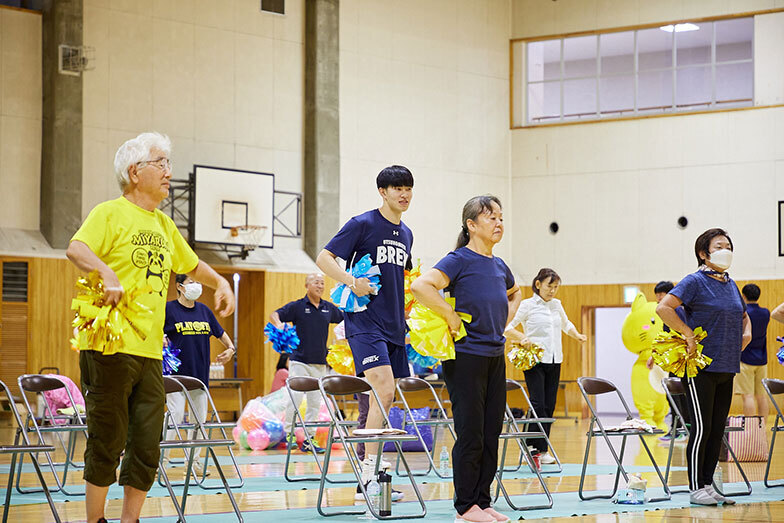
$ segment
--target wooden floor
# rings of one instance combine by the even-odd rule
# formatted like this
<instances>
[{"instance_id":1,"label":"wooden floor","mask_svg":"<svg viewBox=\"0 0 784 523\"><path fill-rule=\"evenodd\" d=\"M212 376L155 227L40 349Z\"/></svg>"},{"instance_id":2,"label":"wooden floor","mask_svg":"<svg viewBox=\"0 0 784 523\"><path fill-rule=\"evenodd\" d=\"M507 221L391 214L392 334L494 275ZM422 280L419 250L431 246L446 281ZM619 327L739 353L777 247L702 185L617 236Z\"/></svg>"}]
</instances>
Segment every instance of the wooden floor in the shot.
<instances>
[{"instance_id":1,"label":"wooden floor","mask_svg":"<svg viewBox=\"0 0 784 523\"><path fill-rule=\"evenodd\" d=\"M784 521L784 502L741 504L728 508L698 507L619 514L612 513L615 506L607 502L607 514L581 517L586 521ZM317 490L311 487L307 490L244 492L235 494L241 509L254 512L254 521L259 519L258 511L303 508L315 509ZM581 463L585 444L586 421L560 420L553 427L552 441L564 463ZM187 514L212 514L215 521L235 521L227 496L192 488L189 498ZM10 521L33 522L53 520L46 504L12 505ZM283 463L251 464L243 463L240 468L246 478L278 477L283 485ZM83 498L75 497L67 503L57 503L57 508L63 521L85 521ZM142 517L172 516L176 514L168 497L148 498ZM425 500L450 500L453 494L451 482L431 483L420 486ZM577 492L579 476L556 476L548 476L547 483L552 492ZM329 502L334 505L345 505L353 503L354 485L330 489ZM638 442L632 442L627 452L626 464L649 465L647 457ZM610 475L593 475L586 479L586 490L611 488L612 483ZM765 463L745 463L744 468L751 482L762 481ZM601 444L598 451L592 451L590 459L591 463L612 464L612 459ZM654 439L651 444L657 462L663 467L667 457L667 448ZM536 484L517 481L510 485L512 494L520 494L526 491L537 492ZM784 446L780 446L777 455L781 458L774 461L773 477L784 477ZM106 517L119 521L121 500L109 500ZM725 482L741 481L732 465L722 464ZM684 466L685 444L677 444L674 458L674 466ZM336 472L351 472L346 461L334 462L330 470ZM410 459L414 467L421 466L426 461L421 453L409 453ZM0 441L10 442L13 437L12 428L0 428ZM676 471L673 478L673 484L681 485L686 482L686 471ZM299 473L313 472L316 466L310 463L301 463L296 465ZM514 519L524 514L508 510L504 502L499 500L498 507ZM285 454L280 451L267 451L261 454L244 451L237 454L243 456ZM36 481L34 474L24 473L23 484L34 485ZM655 473L645 473L649 486L655 486L657 481ZM355 516L330 518L323 521L357 521ZM69 482L80 486L81 473L77 473ZM408 499L415 499L410 488L401 487ZM182 476L180 467L172 477L179 480ZM7 464L11 459L7 456L2 456L0 463ZM14 491L14 499L25 498ZM506 462L511 463L516 460L516 454ZM82 441L77 456L81 457ZM441 449L441 442L437 442L437 449ZM572 519L564 517L553 520Z\"/></svg>"}]
</instances>

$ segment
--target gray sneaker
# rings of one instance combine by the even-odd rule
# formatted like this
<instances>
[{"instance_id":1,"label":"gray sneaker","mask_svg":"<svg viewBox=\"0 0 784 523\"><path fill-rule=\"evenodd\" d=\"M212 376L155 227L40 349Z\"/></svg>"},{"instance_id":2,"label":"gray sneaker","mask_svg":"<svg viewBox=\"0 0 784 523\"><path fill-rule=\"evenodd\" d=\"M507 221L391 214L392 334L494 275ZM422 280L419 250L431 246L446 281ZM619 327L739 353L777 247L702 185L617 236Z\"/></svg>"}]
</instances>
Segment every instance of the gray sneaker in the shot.
<instances>
[{"instance_id":1,"label":"gray sneaker","mask_svg":"<svg viewBox=\"0 0 784 523\"><path fill-rule=\"evenodd\" d=\"M705 491L719 503L726 505L733 505L737 503L734 500L726 497L716 491L712 485L705 487Z\"/></svg>"},{"instance_id":2,"label":"gray sneaker","mask_svg":"<svg viewBox=\"0 0 784 523\"><path fill-rule=\"evenodd\" d=\"M697 490L690 493L690 503L693 504L711 506L716 506L718 503L716 499L712 496L710 494L705 487Z\"/></svg>"}]
</instances>

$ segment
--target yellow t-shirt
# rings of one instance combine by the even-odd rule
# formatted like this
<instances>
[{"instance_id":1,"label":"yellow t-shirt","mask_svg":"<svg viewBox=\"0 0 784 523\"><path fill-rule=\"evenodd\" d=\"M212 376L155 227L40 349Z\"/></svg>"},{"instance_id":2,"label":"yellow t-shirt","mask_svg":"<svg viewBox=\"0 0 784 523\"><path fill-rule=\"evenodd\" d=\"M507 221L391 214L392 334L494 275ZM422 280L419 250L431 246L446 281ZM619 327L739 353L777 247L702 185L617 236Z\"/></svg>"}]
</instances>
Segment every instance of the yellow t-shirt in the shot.
<instances>
[{"instance_id":1,"label":"yellow t-shirt","mask_svg":"<svg viewBox=\"0 0 784 523\"><path fill-rule=\"evenodd\" d=\"M187 243L171 219L158 209L151 213L122 197L104 202L94 207L80 228L71 239L83 242L105 263L115 272L125 291L141 286L149 285L153 290L153 299L145 300L145 304L152 306L154 318L152 330L144 340L135 336L136 342L125 346L119 351L128 354L162 360L163 327L165 316L165 307L171 269L177 273L187 273L195 269L198 263L198 257ZM95 347L91 350L102 351L104 347Z\"/></svg>"}]
</instances>

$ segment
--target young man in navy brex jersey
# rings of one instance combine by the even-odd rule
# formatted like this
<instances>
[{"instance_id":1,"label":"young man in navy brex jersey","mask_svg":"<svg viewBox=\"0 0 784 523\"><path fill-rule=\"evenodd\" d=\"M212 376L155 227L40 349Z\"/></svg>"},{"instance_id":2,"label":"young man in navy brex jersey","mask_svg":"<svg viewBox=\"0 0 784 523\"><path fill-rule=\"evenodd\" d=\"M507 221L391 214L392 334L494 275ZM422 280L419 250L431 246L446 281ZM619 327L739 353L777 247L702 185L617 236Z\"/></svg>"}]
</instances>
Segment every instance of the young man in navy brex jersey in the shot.
<instances>
[{"instance_id":1,"label":"young man in navy brex jersey","mask_svg":"<svg viewBox=\"0 0 784 523\"><path fill-rule=\"evenodd\" d=\"M405 349L404 272L409 263L413 237L411 231L401 220L402 213L408 209L412 198L413 176L406 167L394 165L382 170L376 178L378 191L383 200L381 207L351 218L318 255L316 263L326 275L351 287L358 297L371 294L371 287L367 278L355 279L341 268L336 258L345 259L348 267L360 260L365 254L369 254L373 264L379 266L381 288L377 295L372 296L366 311L345 314L345 332L353 354L357 376L364 376L377 392L385 412L389 411L394 397L395 379L409 376L408 360ZM366 484L371 480L376 467L377 444L367 442L365 457L362 468L362 481ZM377 429L382 427L383 417L382 412L372 396L365 428ZM396 494L393 499L401 499L402 495Z\"/></svg>"}]
</instances>

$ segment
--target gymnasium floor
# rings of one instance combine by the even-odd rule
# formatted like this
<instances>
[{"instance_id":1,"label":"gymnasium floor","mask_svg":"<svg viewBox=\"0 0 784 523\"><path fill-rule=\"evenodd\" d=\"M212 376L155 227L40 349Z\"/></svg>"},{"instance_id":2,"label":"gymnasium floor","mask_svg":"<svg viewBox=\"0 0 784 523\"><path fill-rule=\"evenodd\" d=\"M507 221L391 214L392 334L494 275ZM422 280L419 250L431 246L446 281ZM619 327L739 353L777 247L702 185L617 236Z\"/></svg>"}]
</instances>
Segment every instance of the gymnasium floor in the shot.
<instances>
[{"instance_id":1,"label":"gymnasium floor","mask_svg":"<svg viewBox=\"0 0 784 523\"><path fill-rule=\"evenodd\" d=\"M587 421L559 420L553 427L553 442L565 466L564 474L547 474L547 484L555 498L554 508L548 511L513 512L501 498L495 506L513 519L549 518L554 521L564 521L574 515L585 514L583 521L784 521L784 489L767 489L761 486L766 463L743 463L744 468L754 488L752 496L736 497L738 504L733 507L688 507L688 494L674 494L671 502L649 504L632 512L614 513L629 506L615 505L606 500L583 502L577 496L581 460L584 452ZM283 478L285 451L243 452L237 454L247 485L234 493L247 522L316 521L365 521L367 516L320 517L316 511L318 482L291 484ZM226 523L236 520L227 496L219 491L205 491L192 485L186 511L189 522L219 521ZM430 476L417 479L423 496L428 503L428 514L424 521L452 521L454 513L451 508L452 483ZM9 521L48 522L53 520L42 494L21 495L14 491ZM601 443L599 450L591 452L590 463L595 463L586 479L586 490L612 488L612 458ZM163 488L154 486L144 507L142 522L176 521L175 511ZM648 480L649 489L657 487L658 479L638 441L630 439L625 464ZM84 503L80 497L65 498L57 493L56 506L63 521L84 521ZM506 482L517 504L535 501L540 497L518 495L540 493L535 479L525 478ZM352 505L355 483L330 489L326 497L331 507ZM685 444L676 444L674 459L675 472L670 485L682 485L686 482L685 461ZM297 452L295 473L314 473L315 467L309 455ZM667 448L655 440L649 443L662 471L667 459ZM733 464L722 464L725 484L742 481ZM773 477L784 477L784 451L779 446L774 462ZM110 499L106 515L111 520L119 520L121 505L120 499ZM398 503L392 508L395 514L411 513L419 506L414 503ZM333 463L329 471L340 474L351 470L344 458ZM406 478L395 478L396 487L406 493L406 501L416 500L412 490L401 483ZM421 453L408 453L413 467L421 467L425 460ZM28 465L23 475L23 485L35 485L35 477ZM2 427L0 435L6 443L13 439L11 427ZM0 472L7 475L10 456L1 456ZM173 467L169 475L174 481L182 478L182 467ZM81 487L81 473L69 477L69 484ZM80 439L77 456L81 457L84 441ZM515 452L506 462L512 464L518 458ZM110 498L121 491L116 487L112 487ZM336 452L336 459L343 457L342 452Z\"/></svg>"}]
</instances>

